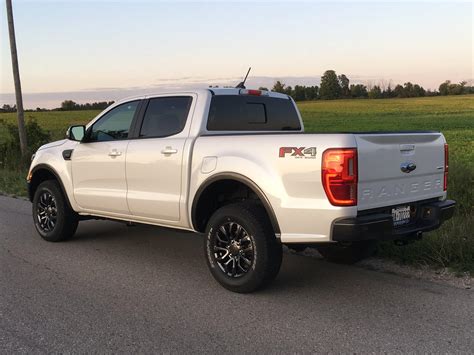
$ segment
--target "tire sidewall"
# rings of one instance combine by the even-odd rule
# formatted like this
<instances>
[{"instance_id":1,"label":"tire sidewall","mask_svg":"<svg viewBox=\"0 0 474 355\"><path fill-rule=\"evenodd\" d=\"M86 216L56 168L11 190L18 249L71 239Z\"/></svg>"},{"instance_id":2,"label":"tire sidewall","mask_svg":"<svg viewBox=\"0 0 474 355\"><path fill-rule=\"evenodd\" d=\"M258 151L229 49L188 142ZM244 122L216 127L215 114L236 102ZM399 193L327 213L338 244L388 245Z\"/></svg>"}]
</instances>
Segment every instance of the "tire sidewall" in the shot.
<instances>
[{"instance_id":1,"label":"tire sidewall","mask_svg":"<svg viewBox=\"0 0 474 355\"><path fill-rule=\"evenodd\" d=\"M265 249L266 245L265 240L265 232L261 226L250 218L240 216L236 206L226 206L215 212L209 221L205 236L205 251L207 264L211 272L218 282L230 290L240 292L252 289L256 287L263 281L265 264L267 263ZM215 260L212 249L213 245L213 240L219 227L228 222L235 222L239 224L246 230L250 237L254 252L254 258L250 270L243 276L236 278L230 277L223 272Z\"/></svg>"},{"instance_id":2,"label":"tire sidewall","mask_svg":"<svg viewBox=\"0 0 474 355\"><path fill-rule=\"evenodd\" d=\"M63 229L66 217L66 212L64 208L64 200L62 194L52 181L47 181L40 184L37 189L34 196L32 209L33 211L33 218L35 227L37 231L43 239L50 241L54 241L58 240ZM55 225L52 231L48 232L43 231L40 226L37 217L38 212L37 209L37 204L40 197L44 192L50 193L54 198L56 202L57 214L57 220Z\"/></svg>"}]
</instances>

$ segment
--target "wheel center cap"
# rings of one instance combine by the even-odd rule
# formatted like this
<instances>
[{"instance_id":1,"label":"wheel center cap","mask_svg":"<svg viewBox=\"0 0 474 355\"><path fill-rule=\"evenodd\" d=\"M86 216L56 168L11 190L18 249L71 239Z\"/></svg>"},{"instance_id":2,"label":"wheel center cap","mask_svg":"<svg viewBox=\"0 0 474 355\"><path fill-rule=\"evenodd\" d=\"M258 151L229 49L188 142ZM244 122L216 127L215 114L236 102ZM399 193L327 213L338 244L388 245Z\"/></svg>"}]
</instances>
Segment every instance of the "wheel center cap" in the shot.
<instances>
[{"instance_id":1,"label":"wheel center cap","mask_svg":"<svg viewBox=\"0 0 474 355\"><path fill-rule=\"evenodd\" d=\"M236 256L235 255L239 254L240 250L240 246L236 243L232 243L229 247L229 251L232 255Z\"/></svg>"}]
</instances>

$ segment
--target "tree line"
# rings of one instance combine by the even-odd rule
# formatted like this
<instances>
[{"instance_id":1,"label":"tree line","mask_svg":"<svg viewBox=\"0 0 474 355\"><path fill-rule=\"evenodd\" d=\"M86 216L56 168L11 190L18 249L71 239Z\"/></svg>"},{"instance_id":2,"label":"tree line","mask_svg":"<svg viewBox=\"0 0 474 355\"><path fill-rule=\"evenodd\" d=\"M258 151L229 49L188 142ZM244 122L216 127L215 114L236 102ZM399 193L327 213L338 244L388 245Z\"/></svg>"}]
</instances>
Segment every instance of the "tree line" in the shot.
<instances>
[{"instance_id":1,"label":"tree line","mask_svg":"<svg viewBox=\"0 0 474 355\"><path fill-rule=\"evenodd\" d=\"M344 74L337 75L334 70L327 70L321 78L320 86L315 85L313 86L295 85L294 87L288 86L280 81L276 81L271 91L287 94L297 101L344 99L356 99L367 98L371 99L390 98L405 98L431 96L439 96L469 94L474 94L474 86L468 85L465 80L459 83L452 83L449 79L440 84L438 90L426 90L420 85L407 82L402 85L398 84L394 87L391 81L382 81L376 84L370 82L367 84L350 84L350 79ZM66 100L62 102L60 107L52 109L52 111L98 110L103 110L115 102L113 101L104 101L80 104L77 103L72 100ZM0 112L16 112L16 105L11 105L5 104L0 108ZM28 112L36 111L38 112L51 110L38 107L34 110L24 110ZM270 90L265 87L259 87L260 90Z\"/></svg>"},{"instance_id":2,"label":"tree line","mask_svg":"<svg viewBox=\"0 0 474 355\"><path fill-rule=\"evenodd\" d=\"M296 101L302 101L322 99L324 100L362 98L378 99L383 98L404 98L430 96L447 95L474 94L474 86L467 86L467 82L456 83L452 83L448 80L440 84L438 91L425 90L421 85L407 82L402 85L398 84L395 87L391 82L382 81L376 84L370 83L366 85L362 84L350 84L350 80L345 74L337 75L334 70L327 70L321 78L320 86L315 85L311 86L295 85L294 87L288 86L277 80L271 90L277 92L289 95ZM260 87L261 90L268 90L268 88Z\"/></svg>"},{"instance_id":3,"label":"tree line","mask_svg":"<svg viewBox=\"0 0 474 355\"><path fill-rule=\"evenodd\" d=\"M51 109L42 108L38 107L34 110L30 109L31 110L25 110L26 112L30 112L37 111L35 112L52 111L65 111L88 110L102 110L106 108L114 103L114 101L105 101L95 102L89 103L79 104L71 100L66 100L62 102L60 107ZM5 104L0 108L0 112L16 112L16 105L11 105Z\"/></svg>"}]
</instances>

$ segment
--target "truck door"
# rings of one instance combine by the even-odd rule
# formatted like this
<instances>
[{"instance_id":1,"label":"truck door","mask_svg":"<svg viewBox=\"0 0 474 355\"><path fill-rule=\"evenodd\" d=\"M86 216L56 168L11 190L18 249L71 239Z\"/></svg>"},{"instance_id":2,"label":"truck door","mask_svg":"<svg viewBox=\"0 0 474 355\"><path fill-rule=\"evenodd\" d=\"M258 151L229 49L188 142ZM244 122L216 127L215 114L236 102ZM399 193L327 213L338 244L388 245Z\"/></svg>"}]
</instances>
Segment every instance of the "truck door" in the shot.
<instances>
[{"instance_id":1,"label":"truck door","mask_svg":"<svg viewBox=\"0 0 474 355\"><path fill-rule=\"evenodd\" d=\"M182 195L183 181L183 174L186 170L182 165L188 162L183 162L185 143L188 138L193 96L165 96L149 99L142 120L139 124L139 130L138 137L130 141L127 152L126 163L126 175L128 188L127 197L128 205L132 214L138 217L164 221L180 221L180 200Z\"/></svg>"},{"instance_id":2,"label":"truck door","mask_svg":"<svg viewBox=\"0 0 474 355\"><path fill-rule=\"evenodd\" d=\"M71 159L74 197L78 205L87 210L121 214L129 214L126 198L127 187L125 173L125 159L128 142L128 136L132 122L137 113L140 101L136 100L119 105L107 112L88 129L86 141L79 144L75 148Z\"/></svg>"}]
</instances>

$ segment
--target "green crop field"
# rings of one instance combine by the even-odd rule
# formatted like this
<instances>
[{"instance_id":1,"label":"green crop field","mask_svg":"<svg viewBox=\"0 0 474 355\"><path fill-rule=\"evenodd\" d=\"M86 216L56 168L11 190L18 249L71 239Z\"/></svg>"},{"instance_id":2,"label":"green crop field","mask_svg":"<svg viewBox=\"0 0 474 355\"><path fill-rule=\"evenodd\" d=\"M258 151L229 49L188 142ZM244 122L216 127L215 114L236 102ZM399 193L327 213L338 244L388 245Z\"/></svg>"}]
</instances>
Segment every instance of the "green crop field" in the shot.
<instances>
[{"instance_id":1,"label":"green crop field","mask_svg":"<svg viewBox=\"0 0 474 355\"><path fill-rule=\"evenodd\" d=\"M458 207L455 217L438 230L427 234L423 240L406 247L395 247L388 243L382 244L378 253L402 261L420 264L424 263L442 267L450 267L458 271L474 271L474 109L474 95L400 99L315 101L298 103L307 132L376 131L429 130L443 131L450 147L449 197L458 201ZM73 124L86 123L96 115L98 111L72 111L70 112L27 112L26 119L34 119L56 139L62 138L67 127ZM25 172L0 170L0 190L11 193L24 195L23 180ZM15 114L0 114L0 121L13 123L17 120ZM0 141L7 138L7 131L0 124Z\"/></svg>"}]
</instances>

